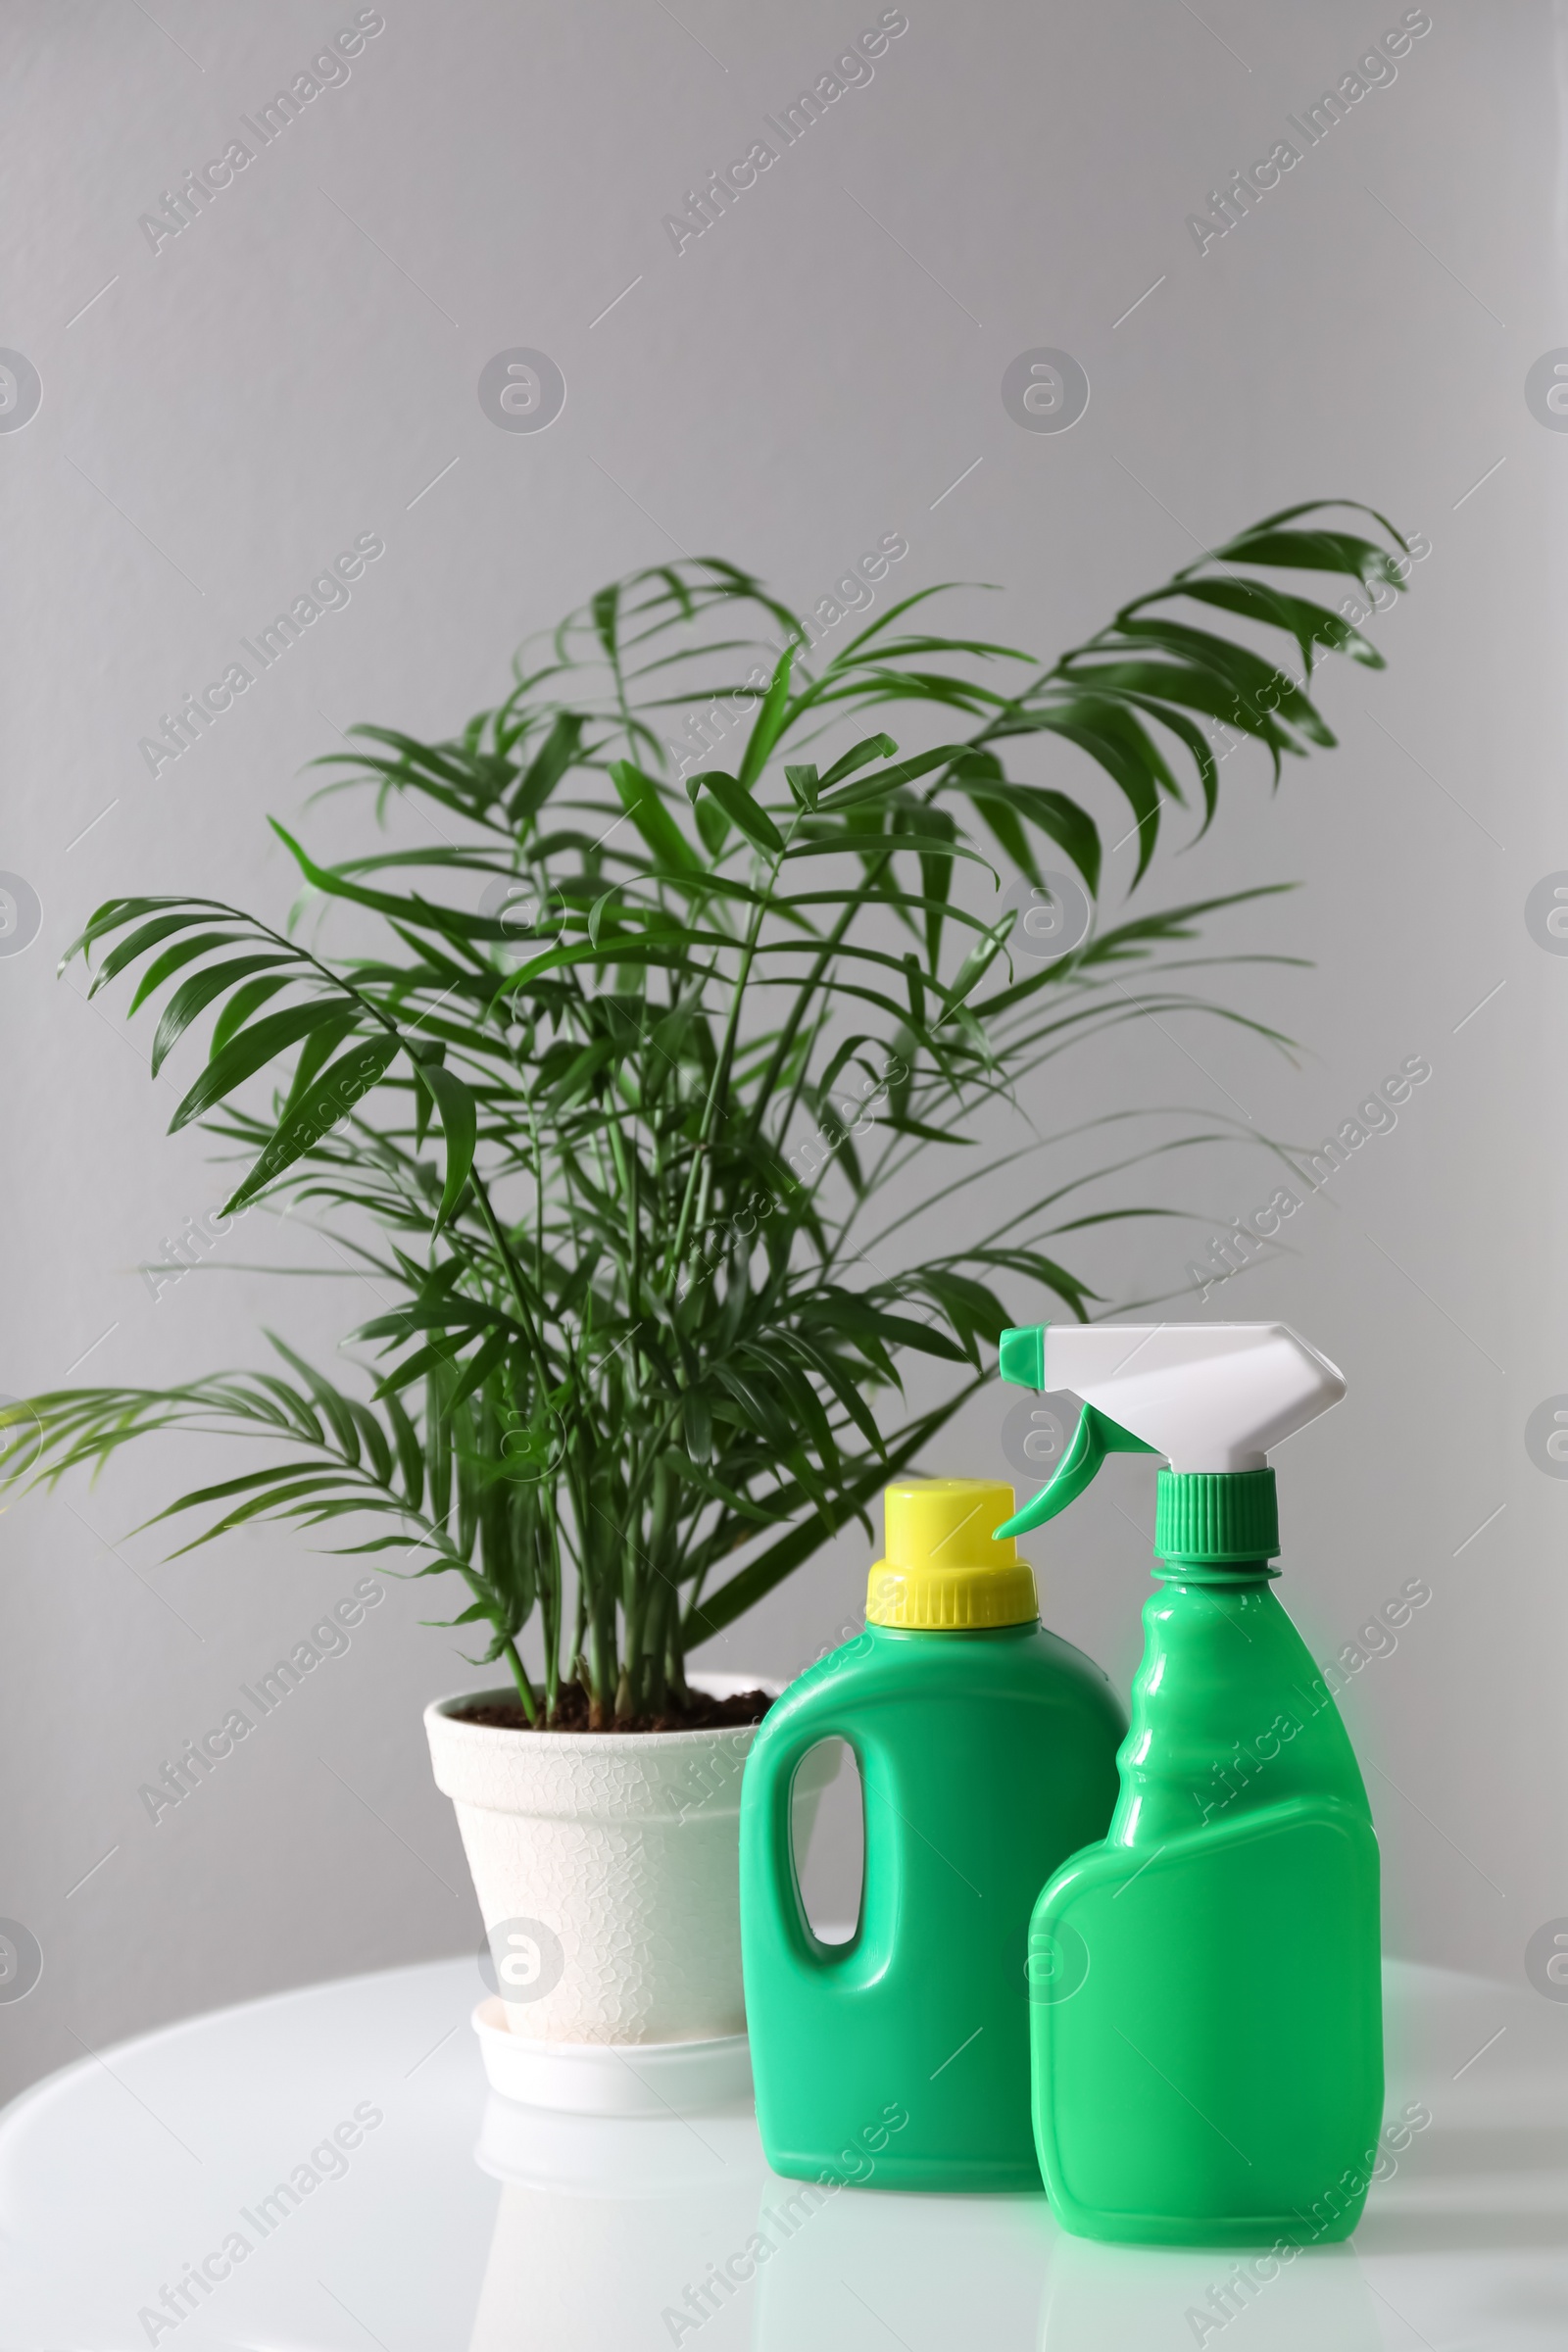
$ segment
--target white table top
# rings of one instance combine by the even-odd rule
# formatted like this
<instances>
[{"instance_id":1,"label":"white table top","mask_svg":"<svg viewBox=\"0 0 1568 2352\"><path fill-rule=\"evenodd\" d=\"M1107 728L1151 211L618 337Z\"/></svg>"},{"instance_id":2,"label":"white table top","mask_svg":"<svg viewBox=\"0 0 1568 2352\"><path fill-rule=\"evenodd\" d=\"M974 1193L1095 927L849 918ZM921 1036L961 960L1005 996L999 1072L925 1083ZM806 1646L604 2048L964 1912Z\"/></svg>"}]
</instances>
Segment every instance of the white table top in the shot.
<instances>
[{"instance_id":1,"label":"white table top","mask_svg":"<svg viewBox=\"0 0 1568 2352\"><path fill-rule=\"evenodd\" d=\"M803 2214L800 2187L768 2173L749 2113L612 2124L526 2111L488 2094L468 2016L483 1988L474 1961L458 1959L330 1984L210 2015L107 2050L44 2082L0 2115L0 2348L127 2352L153 2342L194 2352L635 2352L677 2344L788 2352L946 2352L971 2343L1005 2352L1191 2352L1195 2342L1247 2352L1561 2352L1568 2339L1568 2004L1431 1969L1389 1966L1389 2115L1413 2100L1431 2111L1348 2246L1306 2251L1222 2325L1196 2322L1238 2257L1097 2247L1058 2232L1043 2196L947 2198L844 2189ZM766 2208L777 2252L700 2320L686 2292L746 2250ZM203 2260L217 2282L176 2325L139 2317Z\"/></svg>"}]
</instances>

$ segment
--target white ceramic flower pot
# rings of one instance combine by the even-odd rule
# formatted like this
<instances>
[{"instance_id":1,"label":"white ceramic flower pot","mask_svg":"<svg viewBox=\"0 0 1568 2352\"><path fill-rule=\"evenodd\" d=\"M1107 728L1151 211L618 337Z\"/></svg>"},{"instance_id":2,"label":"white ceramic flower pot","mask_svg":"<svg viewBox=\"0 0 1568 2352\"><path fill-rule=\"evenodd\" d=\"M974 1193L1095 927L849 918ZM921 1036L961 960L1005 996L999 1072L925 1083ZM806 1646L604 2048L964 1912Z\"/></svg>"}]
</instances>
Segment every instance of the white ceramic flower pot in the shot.
<instances>
[{"instance_id":1,"label":"white ceramic flower pot","mask_svg":"<svg viewBox=\"0 0 1568 2352\"><path fill-rule=\"evenodd\" d=\"M453 1799L484 1924L497 1956L500 1998L511 2034L537 2045L644 2045L710 2041L745 2034L738 1907L738 1817L741 1778L755 1726L663 1733L535 1733L464 1722L457 1712L477 1697L506 1698L498 1692L461 1694L430 1704L424 1715L437 1786ZM838 1750L820 1749L808 1759L796 1787L796 1852L804 1852L821 1791L836 1770ZM769 1685L755 1677L694 1673L693 1686L719 1697Z\"/></svg>"}]
</instances>

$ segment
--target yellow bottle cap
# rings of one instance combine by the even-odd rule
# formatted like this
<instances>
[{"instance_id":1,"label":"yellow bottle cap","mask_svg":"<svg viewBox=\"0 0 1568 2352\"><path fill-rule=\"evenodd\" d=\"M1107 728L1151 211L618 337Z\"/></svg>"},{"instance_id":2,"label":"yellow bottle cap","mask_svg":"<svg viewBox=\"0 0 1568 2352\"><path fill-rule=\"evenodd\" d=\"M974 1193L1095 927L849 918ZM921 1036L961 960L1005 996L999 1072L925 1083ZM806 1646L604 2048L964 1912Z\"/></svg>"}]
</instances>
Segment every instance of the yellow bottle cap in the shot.
<instances>
[{"instance_id":1,"label":"yellow bottle cap","mask_svg":"<svg viewBox=\"0 0 1568 2352\"><path fill-rule=\"evenodd\" d=\"M994 1541L992 1530L1014 1513L1012 1486L990 1480L909 1479L890 1484L884 1494L886 1557L873 1564L868 1577L866 1620L870 1625L922 1630L972 1630L1027 1623L1039 1618L1039 1604L1032 1568L1018 1557L1014 1540Z\"/></svg>"}]
</instances>

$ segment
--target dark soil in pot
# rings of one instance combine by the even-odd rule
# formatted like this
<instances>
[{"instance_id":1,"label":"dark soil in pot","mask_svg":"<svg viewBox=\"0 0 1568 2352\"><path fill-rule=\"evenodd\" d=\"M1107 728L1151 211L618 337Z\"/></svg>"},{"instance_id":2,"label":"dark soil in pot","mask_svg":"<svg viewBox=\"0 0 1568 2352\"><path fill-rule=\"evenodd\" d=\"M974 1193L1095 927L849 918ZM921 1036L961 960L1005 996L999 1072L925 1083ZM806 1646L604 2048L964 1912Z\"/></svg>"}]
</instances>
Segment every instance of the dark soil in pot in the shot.
<instances>
[{"instance_id":1,"label":"dark soil in pot","mask_svg":"<svg viewBox=\"0 0 1568 2352\"><path fill-rule=\"evenodd\" d=\"M772 1702L770 1693L758 1689L720 1698L692 1689L685 1709L672 1704L659 1715L617 1720L601 1728L618 1733L678 1732L747 1727L760 1720ZM548 1733L585 1733L590 1730L588 1693L576 1683L561 1686L556 1720L536 1727L529 1726L519 1699L487 1699L452 1709L453 1720L490 1727Z\"/></svg>"}]
</instances>

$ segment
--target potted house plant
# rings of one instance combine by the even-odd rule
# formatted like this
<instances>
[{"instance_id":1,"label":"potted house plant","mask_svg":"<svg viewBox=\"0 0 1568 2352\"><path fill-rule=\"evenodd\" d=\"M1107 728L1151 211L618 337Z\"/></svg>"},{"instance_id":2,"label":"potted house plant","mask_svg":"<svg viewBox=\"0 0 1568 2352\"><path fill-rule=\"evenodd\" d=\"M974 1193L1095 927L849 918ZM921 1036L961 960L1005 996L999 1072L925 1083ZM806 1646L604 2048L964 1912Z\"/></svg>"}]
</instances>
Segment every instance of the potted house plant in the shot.
<instances>
[{"instance_id":1,"label":"potted house plant","mask_svg":"<svg viewBox=\"0 0 1568 2352\"><path fill-rule=\"evenodd\" d=\"M69 954L96 960L93 990L134 974L130 1011L161 996L152 1070L211 1012L210 1048L171 1125L200 1121L245 1163L227 1210L261 1201L315 1216L396 1301L352 1335L376 1354L360 1385L330 1379L279 1340L276 1364L172 1388L54 1391L0 1416L0 1468L51 1482L150 1431L188 1425L263 1441L263 1465L178 1496L160 1517L208 1512L195 1545L262 1516L339 1532L407 1574L456 1577L503 1687L437 1704L428 1719L437 1777L457 1801L488 1929L504 1930L510 2030L538 2042L620 2045L732 2037L741 2028L733 1818L746 1743L766 1693L688 1672L688 1655L789 1575L926 1446L989 1372L982 1352L1009 1318L993 1286L1040 1285L1077 1317L1099 1302L1061 1254L1061 1235L1108 1216L1066 1180L996 1228L914 1259L863 1220L891 1179L918 1158L955 1194L998 1164L965 1131L1040 1064L1139 1011L1202 1006L1162 954L1246 892L1103 923L1042 955L1018 925L1101 890L1102 836L1083 803L1013 770L1054 737L1089 757L1125 802L1141 881L1185 774L1213 815L1216 726L1281 757L1334 741L1309 696L1314 662L1332 650L1382 666L1343 613L1269 579L1313 570L1401 585L1402 551L1299 508L1272 516L1120 611L1107 627L1043 670L1005 646L927 630L923 591L896 602L836 650L735 566L706 560L632 574L566 620L499 705L442 743L365 726L333 790L371 784L380 808L417 799L443 837L322 864L273 820L316 906L354 908L378 950L318 956L297 931L202 896L125 897L99 907ZM912 1357L943 1368L937 1400L887 1412Z\"/></svg>"}]
</instances>

